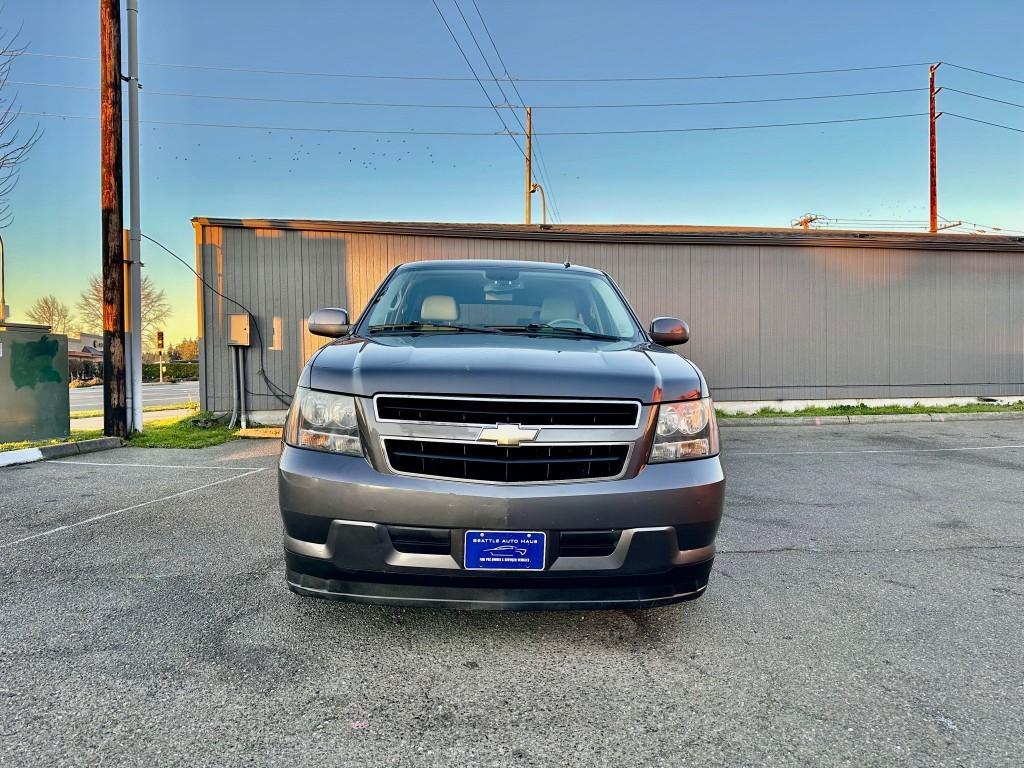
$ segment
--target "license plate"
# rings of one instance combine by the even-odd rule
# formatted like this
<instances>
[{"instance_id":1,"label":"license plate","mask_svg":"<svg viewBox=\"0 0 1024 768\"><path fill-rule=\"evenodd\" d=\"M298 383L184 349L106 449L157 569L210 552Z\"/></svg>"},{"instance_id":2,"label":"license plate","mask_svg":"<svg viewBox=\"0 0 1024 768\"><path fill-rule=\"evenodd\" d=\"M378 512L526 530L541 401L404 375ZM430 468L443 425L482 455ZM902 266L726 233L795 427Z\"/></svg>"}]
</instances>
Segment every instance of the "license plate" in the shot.
<instances>
[{"instance_id":1,"label":"license plate","mask_svg":"<svg viewBox=\"0 0 1024 768\"><path fill-rule=\"evenodd\" d=\"M545 568L546 536L543 532L495 531L465 531L465 568L485 570L522 570L541 571Z\"/></svg>"}]
</instances>

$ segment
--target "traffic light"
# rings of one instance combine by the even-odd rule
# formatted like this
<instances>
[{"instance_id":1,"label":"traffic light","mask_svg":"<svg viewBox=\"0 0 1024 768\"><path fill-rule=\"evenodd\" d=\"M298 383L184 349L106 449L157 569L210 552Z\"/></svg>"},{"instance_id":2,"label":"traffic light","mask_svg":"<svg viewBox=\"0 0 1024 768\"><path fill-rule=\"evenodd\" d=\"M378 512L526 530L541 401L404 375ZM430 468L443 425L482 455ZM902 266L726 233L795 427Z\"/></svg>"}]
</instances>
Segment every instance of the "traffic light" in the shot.
<instances>
[{"instance_id":1,"label":"traffic light","mask_svg":"<svg viewBox=\"0 0 1024 768\"><path fill-rule=\"evenodd\" d=\"M163 331L157 331L156 334L157 346L158 350L164 350L164 335Z\"/></svg>"}]
</instances>

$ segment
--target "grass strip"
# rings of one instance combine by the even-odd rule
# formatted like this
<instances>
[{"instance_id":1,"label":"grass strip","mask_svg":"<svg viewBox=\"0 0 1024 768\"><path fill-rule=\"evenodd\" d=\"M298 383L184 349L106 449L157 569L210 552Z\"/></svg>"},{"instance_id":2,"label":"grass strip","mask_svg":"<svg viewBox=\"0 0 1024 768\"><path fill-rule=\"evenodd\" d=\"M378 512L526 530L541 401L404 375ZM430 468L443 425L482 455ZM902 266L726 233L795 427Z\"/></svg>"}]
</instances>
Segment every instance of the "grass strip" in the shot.
<instances>
[{"instance_id":1,"label":"grass strip","mask_svg":"<svg viewBox=\"0 0 1024 768\"><path fill-rule=\"evenodd\" d=\"M148 406L144 406L143 412L155 412L186 409L198 411L199 407L198 403L193 401L171 404L161 404ZM93 410L71 411L71 419L83 418L102 417L104 413L102 409Z\"/></svg>"},{"instance_id":2,"label":"grass strip","mask_svg":"<svg viewBox=\"0 0 1024 768\"><path fill-rule=\"evenodd\" d=\"M103 437L103 430L83 430L73 432L69 438L65 439L53 439L34 441L24 441L0 443L0 452L18 450L26 448L37 448L69 442L75 442Z\"/></svg>"},{"instance_id":3,"label":"grass strip","mask_svg":"<svg viewBox=\"0 0 1024 768\"><path fill-rule=\"evenodd\" d=\"M126 445L134 447L157 448L203 448L218 445L238 439L238 428L230 429L225 425L213 420L209 414L200 412L192 415L155 420L146 423L144 432L131 434ZM102 430L83 430L73 432L68 440L57 439L51 440L10 442L0 444L0 451L5 451L52 445L67 442L75 442L104 436Z\"/></svg>"},{"instance_id":4,"label":"grass strip","mask_svg":"<svg viewBox=\"0 0 1024 768\"><path fill-rule=\"evenodd\" d=\"M209 414L200 412L194 415L150 421L145 426L144 431L130 435L128 446L151 448L179 448L190 449L210 447L223 444L238 439L238 430L212 420Z\"/></svg>"}]
</instances>

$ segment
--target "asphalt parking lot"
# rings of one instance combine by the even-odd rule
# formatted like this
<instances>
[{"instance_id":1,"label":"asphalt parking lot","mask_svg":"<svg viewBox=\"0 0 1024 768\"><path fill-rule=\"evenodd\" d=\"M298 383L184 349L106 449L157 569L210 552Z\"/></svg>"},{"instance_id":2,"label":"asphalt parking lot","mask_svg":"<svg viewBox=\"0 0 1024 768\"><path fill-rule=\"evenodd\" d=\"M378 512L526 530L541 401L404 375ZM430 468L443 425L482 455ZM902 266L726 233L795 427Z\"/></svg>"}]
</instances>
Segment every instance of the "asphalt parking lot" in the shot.
<instances>
[{"instance_id":1,"label":"asphalt parking lot","mask_svg":"<svg viewBox=\"0 0 1024 768\"><path fill-rule=\"evenodd\" d=\"M710 590L697 602L640 612L470 613L350 605L298 598L284 587L272 441L244 441L201 451L127 449L0 471L0 765L320 766L583 765L662 766L709 765L1018 766L1024 745L1024 421L944 423L723 429L729 496Z\"/></svg>"}]
</instances>

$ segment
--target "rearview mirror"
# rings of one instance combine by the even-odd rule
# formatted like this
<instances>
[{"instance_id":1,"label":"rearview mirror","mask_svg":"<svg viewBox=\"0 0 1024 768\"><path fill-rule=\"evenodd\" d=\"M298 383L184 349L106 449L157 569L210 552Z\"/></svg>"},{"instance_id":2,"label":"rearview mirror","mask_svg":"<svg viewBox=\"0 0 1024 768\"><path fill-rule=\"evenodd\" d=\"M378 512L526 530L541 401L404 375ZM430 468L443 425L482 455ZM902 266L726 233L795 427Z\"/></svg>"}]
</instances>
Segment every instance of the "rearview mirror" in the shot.
<instances>
[{"instance_id":1,"label":"rearview mirror","mask_svg":"<svg viewBox=\"0 0 1024 768\"><path fill-rule=\"evenodd\" d=\"M309 332L315 335L332 338L337 338L347 335L350 327L349 317L346 309L336 308L322 308L312 312L308 319L307 324Z\"/></svg>"},{"instance_id":2,"label":"rearview mirror","mask_svg":"<svg viewBox=\"0 0 1024 768\"><path fill-rule=\"evenodd\" d=\"M666 346L685 344L689 339L689 330L687 324L678 318L668 317L657 317L650 324L650 336L655 343Z\"/></svg>"}]
</instances>

